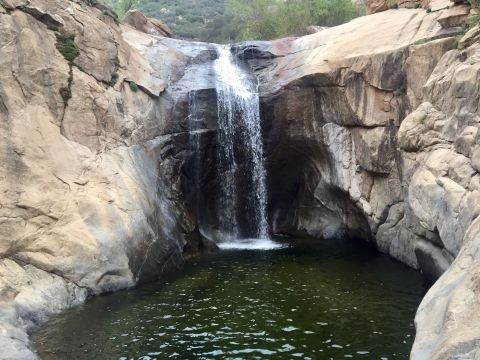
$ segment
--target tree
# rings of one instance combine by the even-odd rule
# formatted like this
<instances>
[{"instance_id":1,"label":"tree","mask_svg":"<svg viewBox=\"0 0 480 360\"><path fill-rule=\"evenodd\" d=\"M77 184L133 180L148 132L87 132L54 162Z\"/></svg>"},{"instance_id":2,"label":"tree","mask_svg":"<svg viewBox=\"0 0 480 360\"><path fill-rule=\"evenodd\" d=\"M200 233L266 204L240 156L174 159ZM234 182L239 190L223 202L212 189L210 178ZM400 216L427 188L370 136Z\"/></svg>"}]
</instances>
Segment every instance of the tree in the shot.
<instances>
[{"instance_id":1,"label":"tree","mask_svg":"<svg viewBox=\"0 0 480 360\"><path fill-rule=\"evenodd\" d=\"M244 39L272 39L277 33L278 21L275 16L278 10L279 3L274 0L227 0L227 13L231 15L238 26L237 40Z\"/></svg>"},{"instance_id":2,"label":"tree","mask_svg":"<svg viewBox=\"0 0 480 360\"><path fill-rule=\"evenodd\" d=\"M306 28L311 25L334 26L348 21L365 13L365 9L358 8L349 0L100 0L111 7L121 16L133 8L137 8L150 17L158 18L170 26L176 36L187 39L216 42L221 43L245 40L262 39L266 40L291 35L299 36L306 34Z\"/></svg>"},{"instance_id":3,"label":"tree","mask_svg":"<svg viewBox=\"0 0 480 360\"><path fill-rule=\"evenodd\" d=\"M311 25L332 26L341 24L363 14L365 10L354 6L351 0L227 0L227 11L235 17L237 22L240 26L238 40L243 39L269 39L289 35L301 35L305 34L305 29Z\"/></svg>"},{"instance_id":4,"label":"tree","mask_svg":"<svg viewBox=\"0 0 480 360\"><path fill-rule=\"evenodd\" d=\"M123 16L124 14L130 10L140 7L143 1L144 0L103 0L104 4L112 8L119 16Z\"/></svg>"}]
</instances>

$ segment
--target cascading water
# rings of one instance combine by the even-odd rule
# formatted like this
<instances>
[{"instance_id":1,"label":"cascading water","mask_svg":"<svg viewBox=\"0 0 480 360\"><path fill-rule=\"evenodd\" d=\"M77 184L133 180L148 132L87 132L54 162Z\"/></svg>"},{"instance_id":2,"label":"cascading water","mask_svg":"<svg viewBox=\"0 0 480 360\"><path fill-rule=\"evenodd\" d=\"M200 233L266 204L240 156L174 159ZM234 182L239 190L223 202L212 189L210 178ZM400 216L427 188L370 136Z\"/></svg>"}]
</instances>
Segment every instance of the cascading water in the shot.
<instances>
[{"instance_id":1,"label":"cascading water","mask_svg":"<svg viewBox=\"0 0 480 360\"><path fill-rule=\"evenodd\" d=\"M221 193L219 204L222 218L220 222L221 231L228 240L219 245L223 248L262 248L276 246L269 238L269 232L266 214L267 201L266 180L266 173L263 162L263 145L261 131L258 88L249 75L236 63L229 47L225 46L218 49L219 56L215 63L215 68L219 126L218 136L219 144L218 164ZM248 232L248 239L238 240L246 232L239 229L238 218L239 209L251 219L251 228ZM242 176L246 177L248 184L240 189L238 180ZM245 199L243 207L239 208L239 199L240 195Z\"/></svg>"},{"instance_id":2,"label":"cascading water","mask_svg":"<svg viewBox=\"0 0 480 360\"><path fill-rule=\"evenodd\" d=\"M203 123L203 119L199 117L199 111L197 101L197 95L195 91L191 91L188 96L189 108L189 142L194 150L195 154L193 161L193 172L195 191L196 195L194 201L195 201L194 208L196 213L199 218L200 216L200 195L201 169L202 165L201 158L200 141L199 128L201 128L201 123ZM200 217L197 221L201 222Z\"/></svg>"}]
</instances>

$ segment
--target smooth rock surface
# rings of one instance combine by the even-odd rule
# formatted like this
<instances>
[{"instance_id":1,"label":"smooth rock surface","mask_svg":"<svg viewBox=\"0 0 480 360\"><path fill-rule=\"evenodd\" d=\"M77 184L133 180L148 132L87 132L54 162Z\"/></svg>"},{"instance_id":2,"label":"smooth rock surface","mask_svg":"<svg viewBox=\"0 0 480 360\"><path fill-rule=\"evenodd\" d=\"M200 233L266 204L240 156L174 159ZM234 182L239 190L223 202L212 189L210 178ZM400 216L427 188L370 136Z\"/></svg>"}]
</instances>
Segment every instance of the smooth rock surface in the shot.
<instances>
[{"instance_id":1,"label":"smooth rock surface","mask_svg":"<svg viewBox=\"0 0 480 360\"><path fill-rule=\"evenodd\" d=\"M478 327L473 325L479 310L474 294L477 287L474 278L478 232L478 167L478 98L479 44L473 40L463 41L467 49L453 50L453 36L459 33L460 22L448 22L464 8L457 7L447 8L437 2L435 11L428 12L423 9L394 9L354 20L349 23L300 38L274 41L266 47L263 43L247 43L245 49L257 48L256 53L270 52L272 58L246 59L261 79L270 181L272 216L277 232L318 236L334 236L342 231L369 239L381 250L418 269L431 279L439 279L429 292L418 312L416 322L418 332L411 355L411 359L471 359L477 350L480 338ZM279 166L289 170L288 175L278 170ZM322 219L330 219L327 226Z\"/></svg>"},{"instance_id":2,"label":"smooth rock surface","mask_svg":"<svg viewBox=\"0 0 480 360\"><path fill-rule=\"evenodd\" d=\"M2 0L2 6L10 11L0 14L0 161L0 269L0 359L31 359L36 357L29 345L27 332L39 325L47 316L83 302L88 296L132 286L179 268L187 256L209 246L202 239L186 200L185 182L178 174L194 151L188 140L188 92L214 87L211 77L205 75L204 82L181 84L190 63L206 75L210 72L213 57L198 57L202 52L210 52L214 48L207 44L191 44L149 35L125 25L118 25L109 14L82 1L31 0L26 7L22 1ZM77 56L69 63L57 49L59 40L55 32L74 37ZM136 83L139 89L135 92L129 83Z\"/></svg>"}]
</instances>

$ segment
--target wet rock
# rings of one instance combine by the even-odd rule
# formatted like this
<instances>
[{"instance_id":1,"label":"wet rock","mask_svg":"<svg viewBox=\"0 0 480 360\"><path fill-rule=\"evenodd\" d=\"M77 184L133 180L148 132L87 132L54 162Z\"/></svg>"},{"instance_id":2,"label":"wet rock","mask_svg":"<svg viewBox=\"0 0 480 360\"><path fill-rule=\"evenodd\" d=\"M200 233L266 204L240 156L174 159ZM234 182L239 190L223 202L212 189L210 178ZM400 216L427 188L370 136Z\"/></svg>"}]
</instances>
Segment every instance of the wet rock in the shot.
<instances>
[{"instance_id":1,"label":"wet rock","mask_svg":"<svg viewBox=\"0 0 480 360\"><path fill-rule=\"evenodd\" d=\"M415 253L420 269L427 279L434 281L438 279L445 271L447 271L451 264L453 257L445 251L429 242L423 241L418 241L415 245Z\"/></svg>"}]
</instances>

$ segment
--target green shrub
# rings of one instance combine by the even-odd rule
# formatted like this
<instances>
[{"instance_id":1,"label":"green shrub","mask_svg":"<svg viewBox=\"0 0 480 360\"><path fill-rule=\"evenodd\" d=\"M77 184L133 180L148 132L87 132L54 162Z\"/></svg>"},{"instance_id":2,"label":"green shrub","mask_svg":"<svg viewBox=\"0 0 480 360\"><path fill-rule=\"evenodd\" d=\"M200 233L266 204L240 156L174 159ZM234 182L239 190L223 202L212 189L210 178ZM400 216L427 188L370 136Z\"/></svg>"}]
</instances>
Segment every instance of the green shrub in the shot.
<instances>
[{"instance_id":1,"label":"green shrub","mask_svg":"<svg viewBox=\"0 0 480 360\"><path fill-rule=\"evenodd\" d=\"M57 32L55 34L57 39L56 46L58 50L64 57L69 63L72 63L79 54L79 52L74 41L75 37L74 35L68 35Z\"/></svg>"},{"instance_id":2,"label":"green shrub","mask_svg":"<svg viewBox=\"0 0 480 360\"><path fill-rule=\"evenodd\" d=\"M415 40L414 45L419 45L427 43L429 41L426 39L421 39L416 41Z\"/></svg>"},{"instance_id":3,"label":"green shrub","mask_svg":"<svg viewBox=\"0 0 480 360\"><path fill-rule=\"evenodd\" d=\"M427 13L431 13L431 11L432 11L430 7L428 7L425 9Z\"/></svg>"},{"instance_id":4,"label":"green shrub","mask_svg":"<svg viewBox=\"0 0 480 360\"><path fill-rule=\"evenodd\" d=\"M365 15L365 6L354 6L351 0L100 0L101 2L114 8L120 16L129 8L138 8L147 16L157 18L166 23L177 37L196 40L221 43L239 41L250 39L271 39L291 35L306 35L306 28L311 25L328 26L334 26L347 22L356 17Z\"/></svg>"},{"instance_id":5,"label":"green shrub","mask_svg":"<svg viewBox=\"0 0 480 360\"><path fill-rule=\"evenodd\" d=\"M405 90L401 88L397 88L397 89L393 91L393 95L398 97L403 95L405 92Z\"/></svg>"},{"instance_id":6,"label":"green shrub","mask_svg":"<svg viewBox=\"0 0 480 360\"><path fill-rule=\"evenodd\" d=\"M131 91L136 93L137 91L138 93L139 88L137 84L135 82L131 81L130 80L129 84Z\"/></svg>"},{"instance_id":7,"label":"green shrub","mask_svg":"<svg viewBox=\"0 0 480 360\"><path fill-rule=\"evenodd\" d=\"M354 6L351 0L304 0L288 1L266 0L227 0L227 13L232 15L233 22L237 24L238 30L237 40L270 39L291 35L301 35L305 34L306 28L311 25L326 26L335 26L349 21L354 18L365 14L365 8Z\"/></svg>"},{"instance_id":8,"label":"green shrub","mask_svg":"<svg viewBox=\"0 0 480 360\"><path fill-rule=\"evenodd\" d=\"M458 49L459 47L459 43L462 36L460 35L461 36L456 36L453 42L453 46L452 44L453 49Z\"/></svg>"},{"instance_id":9,"label":"green shrub","mask_svg":"<svg viewBox=\"0 0 480 360\"><path fill-rule=\"evenodd\" d=\"M476 9L480 8L480 0L469 0L469 2L471 6L471 7Z\"/></svg>"},{"instance_id":10,"label":"green shrub","mask_svg":"<svg viewBox=\"0 0 480 360\"><path fill-rule=\"evenodd\" d=\"M480 15L476 15L469 17L467 24L468 27L471 28L475 26L480 24Z\"/></svg>"},{"instance_id":11,"label":"green shrub","mask_svg":"<svg viewBox=\"0 0 480 360\"><path fill-rule=\"evenodd\" d=\"M110 86L114 87L117 82L118 82L119 76L117 72L113 72L115 73L112 73L110 82Z\"/></svg>"},{"instance_id":12,"label":"green shrub","mask_svg":"<svg viewBox=\"0 0 480 360\"><path fill-rule=\"evenodd\" d=\"M420 8L420 4L418 3L416 3L414 7L416 9Z\"/></svg>"},{"instance_id":13,"label":"green shrub","mask_svg":"<svg viewBox=\"0 0 480 360\"><path fill-rule=\"evenodd\" d=\"M104 16L108 16L114 19L114 20L118 20L118 16L115 11L109 8L104 10L103 9L103 14Z\"/></svg>"}]
</instances>

